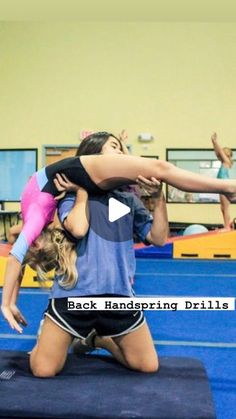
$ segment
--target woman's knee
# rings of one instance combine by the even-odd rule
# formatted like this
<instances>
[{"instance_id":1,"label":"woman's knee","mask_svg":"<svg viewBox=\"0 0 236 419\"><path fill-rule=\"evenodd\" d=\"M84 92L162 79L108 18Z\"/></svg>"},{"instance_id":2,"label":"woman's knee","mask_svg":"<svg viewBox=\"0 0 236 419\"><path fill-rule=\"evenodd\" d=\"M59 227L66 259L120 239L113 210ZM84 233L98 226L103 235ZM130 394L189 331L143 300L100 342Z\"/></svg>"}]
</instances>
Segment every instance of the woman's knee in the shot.
<instances>
[{"instance_id":1,"label":"woman's knee","mask_svg":"<svg viewBox=\"0 0 236 419\"><path fill-rule=\"evenodd\" d=\"M41 378L48 378L56 376L63 366L59 366L52 362L51 363L47 361L44 359L38 360L35 356L33 360L32 357L30 361L30 366L32 374L36 377Z\"/></svg>"},{"instance_id":2,"label":"woman's knee","mask_svg":"<svg viewBox=\"0 0 236 419\"><path fill-rule=\"evenodd\" d=\"M135 357L131 356L126 357L126 361L129 367L130 368L137 371L145 373L154 373L158 371L159 367L159 363L158 356L146 357L147 356L141 357Z\"/></svg>"},{"instance_id":3,"label":"woman's knee","mask_svg":"<svg viewBox=\"0 0 236 419\"><path fill-rule=\"evenodd\" d=\"M54 367L50 366L42 365L38 364L31 366L31 371L34 376L40 378L48 378L56 376L57 372L57 371Z\"/></svg>"}]
</instances>

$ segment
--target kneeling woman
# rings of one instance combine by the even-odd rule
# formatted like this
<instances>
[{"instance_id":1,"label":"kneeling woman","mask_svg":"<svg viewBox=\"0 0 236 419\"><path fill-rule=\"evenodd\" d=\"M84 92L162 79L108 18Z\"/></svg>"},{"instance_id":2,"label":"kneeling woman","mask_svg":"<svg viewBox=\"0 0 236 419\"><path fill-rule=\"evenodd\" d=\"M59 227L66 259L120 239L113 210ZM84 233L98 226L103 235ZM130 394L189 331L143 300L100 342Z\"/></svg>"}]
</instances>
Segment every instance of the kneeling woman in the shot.
<instances>
[{"instance_id":1,"label":"kneeling woman","mask_svg":"<svg viewBox=\"0 0 236 419\"><path fill-rule=\"evenodd\" d=\"M68 311L67 306L67 297L133 297L133 292L131 284L135 269L135 262L132 236L121 239L122 231L136 233L142 241L163 245L167 237L168 227L165 200L161 192L156 199L156 205L153 219L137 198L132 193L116 190L108 194L89 198L88 202L90 217L88 233L85 237L77 242L76 248L77 254L76 267L78 275L78 279L75 286L69 290L68 280L63 286L63 279L58 283L60 276L56 277L41 333L38 341L30 356L30 363L33 374L39 377L51 377L60 372L64 365L69 348L74 338L84 339L95 330L96 334L94 344L111 352L115 358L125 366L132 369L144 372L153 372L158 370L158 359L148 326L146 322L142 311L98 311L94 310L84 311ZM65 228L75 236L81 235L81 220L77 214L77 200L81 190L75 195L68 195L59 206L59 217L63 223ZM113 197L131 208L131 213L113 223L109 222L107 218L108 210L108 201ZM57 244L63 248L64 233ZM110 233L113 240L107 239Z\"/></svg>"},{"instance_id":2,"label":"kneeling woman","mask_svg":"<svg viewBox=\"0 0 236 419\"><path fill-rule=\"evenodd\" d=\"M66 290L62 283L55 282L39 341L32 352L30 360L32 372L35 376L46 377L53 376L63 369L69 348L74 338L84 339L96 330L94 345L109 350L117 360L129 368L145 372L155 372L158 368L158 359L148 326L142 312L124 311L67 311L67 297L108 296L122 296L129 297L133 296L132 281L135 270L135 262L132 237L134 232L138 235L141 240L161 246L165 243L168 233L168 223L165 199L157 182L153 179L151 189L155 196L155 207L153 219L134 194L116 190L108 194L90 197L87 204L86 191L77 190L76 196L68 195L61 203L59 207L59 215L66 230L79 239L88 229L87 235L76 244L77 257L76 264L78 280L73 288ZM111 196L132 208L131 213L112 224L107 219L108 209L108 203ZM81 206L85 210L89 206L89 228L86 219L82 217ZM99 151L110 153L103 148L110 142L101 142ZM66 241L63 232L59 246L63 247ZM146 190L150 183L143 179ZM124 232L130 231L128 237L122 237ZM114 147L119 152L119 142ZM88 142L85 147L90 147ZM83 155L87 150L82 150Z\"/></svg>"}]
</instances>

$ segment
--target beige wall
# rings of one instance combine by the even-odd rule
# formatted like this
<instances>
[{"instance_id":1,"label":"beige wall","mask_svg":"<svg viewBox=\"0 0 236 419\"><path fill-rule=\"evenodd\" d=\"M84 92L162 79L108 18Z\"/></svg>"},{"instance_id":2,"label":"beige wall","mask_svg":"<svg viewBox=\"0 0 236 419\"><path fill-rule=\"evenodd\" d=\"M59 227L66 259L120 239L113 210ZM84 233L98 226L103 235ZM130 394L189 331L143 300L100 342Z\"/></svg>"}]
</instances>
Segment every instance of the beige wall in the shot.
<instances>
[{"instance_id":1,"label":"beige wall","mask_svg":"<svg viewBox=\"0 0 236 419\"><path fill-rule=\"evenodd\" d=\"M166 148L210 147L210 134L215 130L225 145L235 147L236 73L236 24L214 23L77 23L0 23L0 110L1 120L0 129L1 147L39 147L39 165L42 164L42 144L77 144L80 131L84 129L110 130L116 133L123 127L127 128L134 154L157 154L164 159ZM193 222L222 222L218 205L178 205L170 204L168 208L170 220ZM144 146L136 141L139 132L151 132L156 140L151 144Z\"/></svg>"}]
</instances>

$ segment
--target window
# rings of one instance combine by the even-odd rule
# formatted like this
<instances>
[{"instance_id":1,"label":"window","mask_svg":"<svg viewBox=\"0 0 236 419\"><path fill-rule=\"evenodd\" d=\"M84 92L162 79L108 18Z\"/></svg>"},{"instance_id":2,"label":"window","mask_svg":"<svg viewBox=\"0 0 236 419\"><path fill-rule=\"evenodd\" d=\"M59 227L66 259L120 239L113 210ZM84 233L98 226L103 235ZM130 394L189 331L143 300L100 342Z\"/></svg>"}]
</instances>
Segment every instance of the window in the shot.
<instances>
[{"instance_id":1,"label":"window","mask_svg":"<svg viewBox=\"0 0 236 419\"><path fill-rule=\"evenodd\" d=\"M166 159L171 163L180 168L191 171L196 173L205 175L216 178L219 169L221 164L219 160L217 160L215 153L212 149L167 149L166 154ZM166 194L168 203L219 203L219 194L199 193L195 193L185 192L173 187L174 186L167 185L167 192ZM236 165L230 169L230 174L231 178L236 178Z\"/></svg>"},{"instance_id":2,"label":"window","mask_svg":"<svg viewBox=\"0 0 236 419\"><path fill-rule=\"evenodd\" d=\"M16 202L20 201L21 194L24 187L27 182L32 174L37 170L37 149L0 149L0 202Z\"/></svg>"}]
</instances>

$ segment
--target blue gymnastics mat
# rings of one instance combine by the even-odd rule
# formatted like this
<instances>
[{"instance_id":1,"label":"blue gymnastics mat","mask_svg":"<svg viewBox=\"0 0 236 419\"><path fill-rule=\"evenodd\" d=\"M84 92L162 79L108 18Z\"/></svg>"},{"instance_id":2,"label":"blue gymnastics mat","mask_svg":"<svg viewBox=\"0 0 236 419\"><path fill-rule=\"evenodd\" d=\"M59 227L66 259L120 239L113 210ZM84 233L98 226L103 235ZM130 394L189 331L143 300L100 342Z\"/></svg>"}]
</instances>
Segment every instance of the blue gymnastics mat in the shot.
<instances>
[{"instance_id":1,"label":"blue gymnastics mat","mask_svg":"<svg viewBox=\"0 0 236 419\"><path fill-rule=\"evenodd\" d=\"M136 258L153 259L172 259L173 257L173 243L168 243L163 246L148 246L137 248L135 250L135 254Z\"/></svg>"},{"instance_id":2,"label":"blue gymnastics mat","mask_svg":"<svg viewBox=\"0 0 236 419\"><path fill-rule=\"evenodd\" d=\"M0 367L1 395L0 418L44 418L85 419L92 418L114 419L118 418L167 419L215 419L214 407L206 373L202 363L198 360L191 358L164 357L160 358L160 368L159 373L145 374L128 370L116 362L111 357L93 355L81 356L69 355L64 370L56 377L49 379L36 378L31 375L28 364L29 360L25 352L1 351Z\"/></svg>"}]
</instances>

